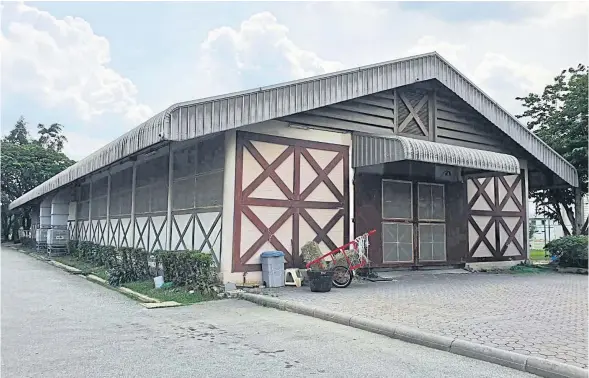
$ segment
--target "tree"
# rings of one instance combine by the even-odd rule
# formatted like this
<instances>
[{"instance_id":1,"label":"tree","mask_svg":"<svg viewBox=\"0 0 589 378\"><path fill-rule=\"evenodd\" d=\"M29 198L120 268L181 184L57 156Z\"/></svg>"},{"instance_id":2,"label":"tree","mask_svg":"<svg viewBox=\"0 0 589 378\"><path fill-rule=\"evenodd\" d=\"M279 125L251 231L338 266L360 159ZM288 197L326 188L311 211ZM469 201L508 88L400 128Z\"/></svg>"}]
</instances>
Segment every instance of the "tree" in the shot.
<instances>
[{"instance_id":1,"label":"tree","mask_svg":"<svg viewBox=\"0 0 589 378\"><path fill-rule=\"evenodd\" d=\"M43 147L55 150L55 151L60 152L63 150L64 144L68 140L65 136L61 134L63 127L60 123L54 123L47 127L42 124L38 124L38 132L39 136L38 141Z\"/></svg>"},{"instance_id":2,"label":"tree","mask_svg":"<svg viewBox=\"0 0 589 378\"><path fill-rule=\"evenodd\" d=\"M587 194L588 174L588 127L589 123L588 72L584 65L580 64L575 68L564 70L554 78L554 83L546 86L542 94L531 93L524 97L515 98L522 101L525 111L516 117L530 120L526 126L577 169L582 196ZM569 188L560 188L534 191L531 196L538 207L538 213L559 223L563 228L564 235L570 235L571 231L566 226L561 209L564 209L566 215L571 224L575 225L574 204L575 199L573 190ZM587 218L580 232L587 234Z\"/></svg>"},{"instance_id":3,"label":"tree","mask_svg":"<svg viewBox=\"0 0 589 378\"><path fill-rule=\"evenodd\" d=\"M2 168L0 176L2 216L1 215L3 238L8 239L12 230L14 241L17 237L13 233L21 225L30 227L29 207L25 207L12 211L8 211L8 205L17 198L63 170L73 164L74 162L61 152L64 139L61 135L61 127L52 129L50 133L41 134L38 140L31 139L25 127L26 123L22 117L16 123L14 128L2 141L2 151L1 162ZM41 140L45 135L46 139Z\"/></svg>"},{"instance_id":4,"label":"tree","mask_svg":"<svg viewBox=\"0 0 589 378\"><path fill-rule=\"evenodd\" d=\"M27 122L25 121L23 116L21 116L13 128L8 135L4 140L4 141L19 145L23 145L30 142L30 136L28 131L26 128Z\"/></svg>"}]
</instances>

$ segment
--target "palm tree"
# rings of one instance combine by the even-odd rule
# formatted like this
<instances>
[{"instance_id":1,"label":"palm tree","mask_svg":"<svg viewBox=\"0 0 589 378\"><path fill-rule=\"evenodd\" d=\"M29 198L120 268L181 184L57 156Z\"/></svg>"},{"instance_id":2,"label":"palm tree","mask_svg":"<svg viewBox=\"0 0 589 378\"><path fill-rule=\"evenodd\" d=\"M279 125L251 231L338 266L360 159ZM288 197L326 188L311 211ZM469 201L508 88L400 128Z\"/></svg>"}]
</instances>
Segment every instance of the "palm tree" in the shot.
<instances>
[{"instance_id":1,"label":"palm tree","mask_svg":"<svg viewBox=\"0 0 589 378\"><path fill-rule=\"evenodd\" d=\"M38 124L39 143L45 147L50 148L60 153L63 150L64 144L67 140L65 136L61 134L63 127L60 123L54 123L47 127L42 124Z\"/></svg>"}]
</instances>

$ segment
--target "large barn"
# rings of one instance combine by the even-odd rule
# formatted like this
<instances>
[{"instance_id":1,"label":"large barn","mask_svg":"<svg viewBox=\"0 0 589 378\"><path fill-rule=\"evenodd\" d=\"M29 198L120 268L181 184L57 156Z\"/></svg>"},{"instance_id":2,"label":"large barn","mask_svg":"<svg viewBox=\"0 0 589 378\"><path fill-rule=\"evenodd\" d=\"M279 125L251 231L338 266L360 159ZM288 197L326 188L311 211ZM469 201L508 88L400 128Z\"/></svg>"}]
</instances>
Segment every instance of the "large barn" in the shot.
<instances>
[{"instance_id":1,"label":"large barn","mask_svg":"<svg viewBox=\"0 0 589 378\"><path fill-rule=\"evenodd\" d=\"M369 230L376 229L368 254L373 268L445 266L476 262L518 261L528 258L527 199L529 190L552 187L579 187L576 169L521 124L438 54L431 53L248 91L175 104L12 202L11 209L33 204L33 228L69 228L71 238L103 244L143 248L150 251L194 249L212 253L225 282L260 281L260 252L271 250L285 251L287 266L301 267L300 246L315 239L326 252Z\"/></svg>"}]
</instances>

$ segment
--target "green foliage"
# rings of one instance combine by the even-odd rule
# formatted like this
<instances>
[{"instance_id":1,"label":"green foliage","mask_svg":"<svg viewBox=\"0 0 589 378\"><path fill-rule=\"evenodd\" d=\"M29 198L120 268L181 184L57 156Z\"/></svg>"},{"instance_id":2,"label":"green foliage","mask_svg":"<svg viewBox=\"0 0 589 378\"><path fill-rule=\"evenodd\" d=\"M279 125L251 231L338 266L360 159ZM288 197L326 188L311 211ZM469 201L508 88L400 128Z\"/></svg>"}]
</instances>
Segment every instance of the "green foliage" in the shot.
<instances>
[{"instance_id":1,"label":"green foliage","mask_svg":"<svg viewBox=\"0 0 589 378\"><path fill-rule=\"evenodd\" d=\"M533 236L537 230L537 225L535 220L534 219L530 219L528 223L528 238L532 240Z\"/></svg>"},{"instance_id":2,"label":"green foliage","mask_svg":"<svg viewBox=\"0 0 589 378\"><path fill-rule=\"evenodd\" d=\"M530 251L530 260L535 261L547 260L546 253L544 250L532 249Z\"/></svg>"},{"instance_id":3,"label":"green foliage","mask_svg":"<svg viewBox=\"0 0 589 378\"><path fill-rule=\"evenodd\" d=\"M27 237L23 237L22 239L21 237L21 243L23 247L31 249L34 249L36 245L36 242L34 238Z\"/></svg>"},{"instance_id":4,"label":"green foliage","mask_svg":"<svg viewBox=\"0 0 589 378\"><path fill-rule=\"evenodd\" d=\"M558 257L560 266L567 267L571 267L588 268L588 236L567 236L551 241L544 248L553 256Z\"/></svg>"},{"instance_id":5,"label":"green foliage","mask_svg":"<svg viewBox=\"0 0 589 378\"><path fill-rule=\"evenodd\" d=\"M29 229L30 225L29 210L27 206L10 212L7 207L11 202L73 164L74 162L61 152L65 138L61 133L62 129L61 125L55 124L47 128L39 128L39 139L36 140L30 136L26 127L26 122L22 116L6 137L2 139L1 174L1 215L3 235L3 239L8 239L12 231L14 241L17 237L13 230L17 230L21 226L25 229Z\"/></svg>"},{"instance_id":6,"label":"green foliage","mask_svg":"<svg viewBox=\"0 0 589 378\"><path fill-rule=\"evenodd\" d=\"M524 97L516 97L526 109L523 114L516 116L528 120L528 127L539 137L577 169L581 188L583 194L587 194L588 170L588 115L589 111L588 80L589 75L585 66L580 64L575 68L564 70L554 79L554 83L546 86L542 94L531 93ZM571 189L563 188L536 191L530 194L536 204L540 205L538 213L556 221L561 225L566 236L571 233L566 226L560 210L562 204L570 222L574 225L574 194ZM582 231L587 233L587 221Z\"/></svg>"},{"instance_id":7,"label":"green foliage","mask_svg":"<svg viewBox=\"0 0 589 378\"><path fill-rule=\"evenodd\" d=\"M106 266L109 284L115 286L119 286L124 283L145 279L149 277L149 267L148 262L149 254L145 251L141 249L129 248L123 247L118 249L112 246L104 246L89 242L72 242L70 245L70 253L78 259L85 262L100 266Z\"/></svg>"},{"instance_id":8,"label":"green foliage","mask_svg":"<svg viewBox=\"0 0 589 378\"><path fill-rule=\"evenodd\" d=\"M194 289L204 295L213 295L214 285L218 284L218 279L215 265L213 260L211 254L194 251L184 251L176 252L164 251L156 254L156 258L157 264L161 263L163 267L165 281L172 282L177 286L182 286Z\"/></svg>"},{"instance_id":9,"label":"green foliage","mask_svg":"<svg viewBox=\"0 0 589 378\"><path fill-rule=\"evenodd\" d=\"M3 142L10 143L18 145L24 145L30 143L30 136L28 131L26 128L27 123L22 115L17 121L13 129L8 134Z\"/></svg>"},{"instance_id":10,"label":"green foliage","mask_svg":"<svg viewBox=\"0 0 589 378\"><path fill-rule=\"evenodd\" d=\"M38 124L38 135L39 133L38 143L47 149L51 149L55 151L60 152L63 150L64 144L68 139L61 133L63 128L62 124L54 123L47 127L42 124Z\"/></svg>"},{"instance_id":11,"label":"green foliage","mask_svg":"<svg viewBox=\"0 0 589 378\"><path fill-rule=\"evenodd\" d=\"M108 280L110 285L117 286L126 283L145 279L149 277L149 254L145 251L141 249L123 247L116 250L115 255L109 255L106 259L105 264L108 270Z\"/></svg>"}]
</instances>

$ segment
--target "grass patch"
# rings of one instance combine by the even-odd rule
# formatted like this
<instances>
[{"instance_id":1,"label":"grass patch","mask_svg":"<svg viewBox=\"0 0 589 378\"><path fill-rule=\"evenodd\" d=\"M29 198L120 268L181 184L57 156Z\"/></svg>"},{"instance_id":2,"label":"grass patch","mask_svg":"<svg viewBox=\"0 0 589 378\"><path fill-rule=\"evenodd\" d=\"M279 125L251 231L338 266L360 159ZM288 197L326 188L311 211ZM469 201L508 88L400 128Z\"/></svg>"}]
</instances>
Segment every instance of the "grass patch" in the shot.
<instances>
[{"instance_id":1,"label":"grass patch","mask_svg":"<svg viewBox=\"0 0 589 378\"><path fill-rule=\"evenodd\" d=\"M544 250L540 249L534 249L530 250L530 259L533 260L538 261L549 260L549 257L546 257L545 254L546 253Z\"/></svg>"},{"instance_id":2,"label":"grass patch","mask_svg":"<svg viewBox=\"0 0 589 378\"><path fill-rule=\"evenodd\" d=\"M512 267L508 270L512 273L524 273L522 274L531 273L543 273L548 272L553 270L553 268L548 266L538 265L517 265Z\"/></svg>"},{"instance_id":3,"label":"grass patch","mask_svg":"<svg viewBox=\"0 0 589 378\"><path fill-rule=\"evenodd\" d=\"M67 265L74 267L80 270L85 274L93 274L97 276L106 280L107 278L106 268L103 266L98 266L95 264L86 262L79 259L74 256L70 255L64 255L62 256L57 256L52 258L53 260L61 263Z\"/></svg>"},{"instance_id":4,"label":"grass patch","mask_svg":"<svg viewBox=\"0 0 589 378\"><path fill-rule=\"evenodd\" d=\"M213 298L203 295L197 292L191 293L184 287L178 287L162 289L155 289L153 280L146 280L142 281L137 281L123 284L122 286L155 299L162 301L174 301L185 305L197 303L205 301L212 300Z\"/></svg>"}]
</instances>

